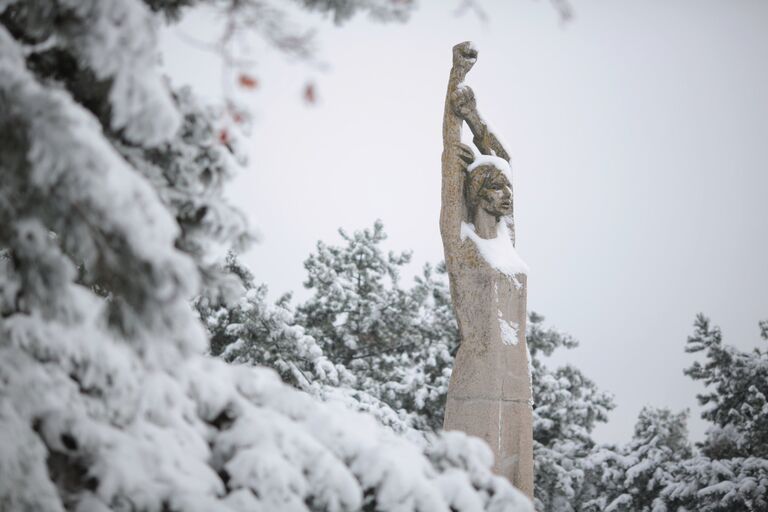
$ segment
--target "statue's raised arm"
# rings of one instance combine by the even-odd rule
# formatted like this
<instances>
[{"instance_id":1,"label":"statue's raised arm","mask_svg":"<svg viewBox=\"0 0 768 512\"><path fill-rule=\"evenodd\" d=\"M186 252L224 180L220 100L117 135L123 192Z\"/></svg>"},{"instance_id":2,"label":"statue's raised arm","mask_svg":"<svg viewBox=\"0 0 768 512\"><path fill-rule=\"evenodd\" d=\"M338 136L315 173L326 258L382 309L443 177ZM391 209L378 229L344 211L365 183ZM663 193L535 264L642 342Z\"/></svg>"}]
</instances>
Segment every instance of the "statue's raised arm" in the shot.
<instances>
[{"instance_id":1,"label":"statue's raised arm","mask_svg":"<svg viewBox=\"0 0 768 512\"><path fill-rule=\"evenodd\" d=\"M509 162L511 157L496 135L492 132L484 119L480 116L476 106L476 102L473 90L469 86L461 85L452 93L452 105L455 113L464 120L466 121L473 135L473 141L482 155L490 155L499 157Z\"/></svg>"},{"instance_id":2,"label":"statue's raised arm","mask_svg":"<svg viewBox=\"0 0 768 512\"><path fill-rule=\"evenodd\" d=\"M461 131L463 120L453 108L453 99L456 92L460 87L469 71L477 60L477 52L470 42L463 42L453 47L453 61L446 95L443 124L443 139L444 145L442 157L442 196L440 220L441 234L444 242L446 261L450 267L452 260L452 255L460 240L461 223L465 217L465 208L463 192L465 168L475 159L471 149L461 143Z\"/></svg>"}]
</instances>

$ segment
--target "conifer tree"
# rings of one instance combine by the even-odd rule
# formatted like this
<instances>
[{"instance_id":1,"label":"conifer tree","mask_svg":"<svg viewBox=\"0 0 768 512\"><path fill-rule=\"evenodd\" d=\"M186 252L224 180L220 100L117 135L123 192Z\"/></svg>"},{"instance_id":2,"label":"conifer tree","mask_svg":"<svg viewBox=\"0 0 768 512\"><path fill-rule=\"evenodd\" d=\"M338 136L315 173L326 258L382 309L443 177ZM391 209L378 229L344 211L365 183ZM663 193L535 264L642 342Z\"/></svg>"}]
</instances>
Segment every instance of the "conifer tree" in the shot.
<instances>
[{"instance_id":1,"label":"conifer tree","mask_svg":"<svg viewBox=\"0 0 768 512\"><path fill-rule=\"evenodd\" d=\"M703 442L699 444L700 454L681 463L677 469L674 480L661 493L670 510L680 506L704 512L723 512L736 510L768 512L768 406L765 399L768 394L768 350L760 347L748 353L723 343L721 329L712 326L706 316L698 315L694 324L694 334L688 338L686 352L705 354L704 362L695 362L684 372L693 379L702 381L707 387L706 392L698 396L699 403L705 407L702 417L712 423ZM759 323L762 342L768 342L768 324L764 321Z\"/></svg>"},{"instance_id":2,"label":"conifer tree","mask_svg":"<svg viewBox=\"0 0 768 512\"><path fill-rule=\"evenodd\" d=\"M544 317L531 312L528 324L527 341L531 355L532 377L534 396L534 425L535 499L537 509L550 512L568 512L584 510L584 506L593 496L594 491L586 480L596 444L592 437L592 432L597 422L607 422L607 414L614 406L611 395L599 390L594 382L572 365L551 369L545 364L544 358L560 348L571 349L578 346L578 342L570 336L555 329L544 327Z\"/></svg>"},{"instance_id":3,"label":"conifer tree","mask_svg":"<svg viewBox=\"0 0 768 512\"><path fill-rule=\"evenodd\" d=\"M599 492L597 497L587 502L585 510L613 512L656 512L667 510L660 494L667 486L675 481L675 476L678 465L692 455L692 451L687 436L687 412L676 414L664 409L646 408L641 409L632 440L619 450L612 447L603 447L597 450L590 460L593 466L589 475Z\"/></svg>"},{"instance_id":4,"label":"conifer tree","mask_svg":"<svg viewBox=\"0 0 768 512\"><path fill-rule=\"evenodd\" d=\"M442 267L435 271L428 265L410 289L402 287L399 277L401 268L410 261L410 253L385 253L381 245L386 238L381 221L377 221L372 228L350 234L340 230L344 245L330 246L318 241L317 251L304 262L309 276L304 285L314 293L309 299L298 307L297 321L316 339L327 358L342 365L355 376L354 387L388 404L393 409L407 413L416 429L439 429L442 424L442 414L452 358L458 343L458 335Z\"/></svg>"},{"instance_id":5,"label":"conifer tree","mask_svg":"<svg viewBox=\"0 0 768 512\"><path fill-rule=\"evenodd\" d=\"M197 297L195 304L210 333L211 339L211 353L233 363L248 363L268 366L276 370L284 381L302 390L310 390L313 383L339 385L341 379L351 380L343 365L334 365L325 356L315 340L295 321L295 316L290 305L290 296L284 296L275 304L270 304L266 297L267 290L264 285L257 286L250 271L239 262L233 253L228 253L223 272L236 278L241 287L240 294L233 299L221 295Z\"/></svg>"},{"instance_id":6,"label":"conifer tree","mask_svg":"<svg viewBox=\"0 0 768 512\"><path fill-rule=\"evenodd\" d=\"M717 459L752 456L768 458L768 350L758 348L751 352L744 352L722 343L722 333L718 327L712 327L708 319L702 315L698 315L694 325L694 333L687 341L686 351L690 353L705 353L706 361L703 365L696 360L684 373L693 379L701 381L709 388L706 393L697 396L699 403L706 408L701 416L713 424L707 433L707 438L701 446L703 454ZM761 339L768 343L768 322L760 322Z\"/></svg>"},{"instance_id":7,"label":"conifer tree","mask_svg":"<svg viewBox=\"0 0 768 512\"><path fill-rule=\"evenodd\" d=\"M746 353L723 343L721 329L712 326L706 317L698 315L694 324L694 332L688 339L685 351L704 354L704 361L696 361L684 372L695 380L701 380L707 387L706 392L697 397L705 408L702 417L711 422L704 441L697 445L698 451L694 453L686 438L685 413L673 414L665 410L643 409L638 421L633 440L623 448L603 447L592 456L593 464L588 476L595 494L586 510L667 512L683 510L705 512L768 512L768 459L766 455L766 422L768 418L765 396L768 391L768 353L762 347ZM761 337L767 341L766 322L760 322Z\"/></svg>"}]
</instances>

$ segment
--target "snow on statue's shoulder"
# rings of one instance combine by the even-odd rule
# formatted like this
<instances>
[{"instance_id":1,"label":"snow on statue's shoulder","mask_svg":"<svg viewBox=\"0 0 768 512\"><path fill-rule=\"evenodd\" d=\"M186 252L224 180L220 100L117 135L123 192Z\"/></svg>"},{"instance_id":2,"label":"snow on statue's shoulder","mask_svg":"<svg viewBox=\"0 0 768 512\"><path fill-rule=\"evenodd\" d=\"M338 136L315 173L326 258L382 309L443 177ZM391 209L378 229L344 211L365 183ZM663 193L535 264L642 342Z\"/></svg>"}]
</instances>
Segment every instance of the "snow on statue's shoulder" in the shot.
<instances>
[{"instance_id":1,"label":"snow on statue's shoulder","mask_svg":"<svg viewBox=\"0 0 768 512\"><path fill-rule=\"evenodd\" d=\"M502 221L497 224L497 233L495 238L491 239L485 239L480 237L475 230L474 225L462 221L460 234L462 240L468 238L473 241L481 255L490 266L511 278L514 279L516 275L528 273L528 268L526 264L518 254L511 241L506 223Z\"/></svg>"}]
</instances>

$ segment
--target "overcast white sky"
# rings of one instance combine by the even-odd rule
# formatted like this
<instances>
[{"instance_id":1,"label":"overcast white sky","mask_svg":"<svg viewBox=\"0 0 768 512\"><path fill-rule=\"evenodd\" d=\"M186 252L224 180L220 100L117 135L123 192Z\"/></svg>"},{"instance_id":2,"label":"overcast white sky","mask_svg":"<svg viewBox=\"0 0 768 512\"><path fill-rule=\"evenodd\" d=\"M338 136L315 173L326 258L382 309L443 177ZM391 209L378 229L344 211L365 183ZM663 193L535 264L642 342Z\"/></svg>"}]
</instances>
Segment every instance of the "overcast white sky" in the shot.
<instances>
[{"instance_id":1,"label":"overcast white sky","mask_svg":"<svg viewBox=\"0 0 768 512\"><path fill-rule=\"evenodd\" d=\"M768 317L768 83L768 2L753 0L574 0L576 18L565 26L544 0L485 0L488 24L469 13L458 18L452 13L459 0L424 0L408 24L375 24L361 17L339 28L318 22L320 53L331 69L323 73L269 54L259 54L253 71L261 86L246 98L257 117L249 144L250 164L231 186L230 194L262 235L262 242L244 257L259 279L269 285L274 295L293 290L302 298L303 262L318 239L337 241L336 228L359 229L381 217L390 236L389 248L414 250L413 275L423 262L443 259L438 227L442 109L452 44L473 39L481 54L467 81L476 91L479 109L507 142L513 157L518 250L530 267L529 305L581 341L581 347L558 356L557 362L572 362L616 398L617 408L597 433L598 441L628 441L639 409L645 404L692 409L691 432L698 439L705 431L693 396L702 389L681 373L693 358L682 351L696 312L704 312L723 328L726 341L745 349L759 345L758 320ZM217 26L205 17L196 17L164 35L165 62L175 84L189 83L204 99L221 100L221 70L216 58L183 42L178 30L209 40ZM319 100L313 107L303 104L300 91L307 77L317 81Z\"/></svg>"}]
</instances>

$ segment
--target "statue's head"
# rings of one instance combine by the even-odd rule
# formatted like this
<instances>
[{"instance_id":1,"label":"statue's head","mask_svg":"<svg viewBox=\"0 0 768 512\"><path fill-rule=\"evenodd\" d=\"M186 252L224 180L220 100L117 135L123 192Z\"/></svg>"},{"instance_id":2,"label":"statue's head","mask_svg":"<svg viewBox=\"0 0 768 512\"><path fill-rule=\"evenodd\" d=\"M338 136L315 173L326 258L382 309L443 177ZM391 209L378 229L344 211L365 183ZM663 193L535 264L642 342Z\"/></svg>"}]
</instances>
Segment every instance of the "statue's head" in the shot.
<instances>
[{"instance_id":1,"label":"statue's head","mask_svg":"<svg viewBox=\"0 0 768 512\"><path fill-rule=\"evenodd\" d=\"M512 213L513 202L512 193L512 187L506 171L501 169L506 163L497 162L485 156L484 159L476 162L468 167L465 185L465 197L471 220L474 220L479 208L498 219L501 217Z\"/></svg>"}]
</instances>

